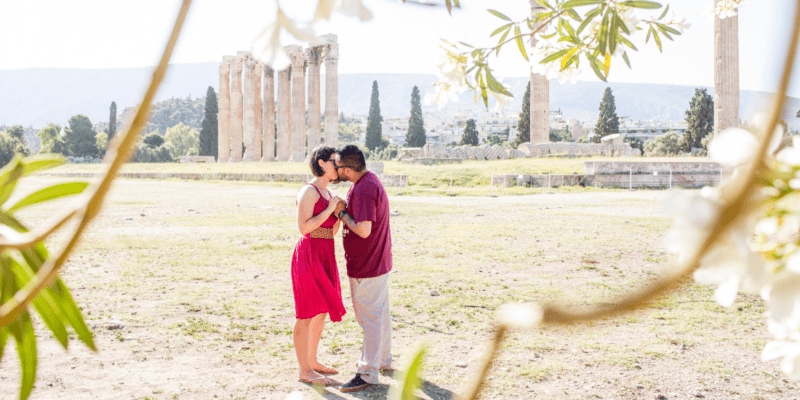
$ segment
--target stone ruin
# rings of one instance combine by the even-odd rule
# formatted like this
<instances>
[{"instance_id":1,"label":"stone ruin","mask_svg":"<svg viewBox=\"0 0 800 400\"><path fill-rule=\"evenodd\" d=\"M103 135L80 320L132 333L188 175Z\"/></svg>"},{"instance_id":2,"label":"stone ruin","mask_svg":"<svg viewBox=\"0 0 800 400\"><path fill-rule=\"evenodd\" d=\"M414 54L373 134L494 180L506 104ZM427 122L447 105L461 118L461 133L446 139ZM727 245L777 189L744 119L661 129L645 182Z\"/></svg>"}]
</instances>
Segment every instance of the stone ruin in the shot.
<instances>
[{"instance_id":1,"label":"stone ruin","mask_svg":"<svg viewBox=\"0 0 800 400\"><path fill-rule=\"evenodd\" d=\"M320 84L320 65L324 61L326 74L325 89L325 132L334 133L325 135L325 144L332 147L338 147L338 47L336 34L323 35L324 44L304 50L300 45L285 46L291 60L291 66L277 73L277 96L274 70L258 61L248 52L238 52L236 56L224 56L219 68L220 78L218 110L218 162L263 161L305 161L309 151L320 144L321 129ZM308 91L306 95L306 69L308 72ZM308 100L308 108L306 111L306 96Z\"/></svg>"},{"instance_id":2,"label":"stone ruin","mask_svg":"<svg viewBox=\"0 0 800 400\"><path fill-rule=\"evenodd\" d=\"M505 149L498 145L466 146L447 147L440 143L429 143L421 148L403 148L398 151L397 160L413 162L417 160L467 160L496 160L532 157L567 156L595 156L618 157L632 157L641 156L641 150L632 148L629 144L624 142L624 138L620 133L603 137L600 144L590 143L556 142L540 143L536 144L530 143L522 143L518 149Z\"/></svg>"}]
</instances>

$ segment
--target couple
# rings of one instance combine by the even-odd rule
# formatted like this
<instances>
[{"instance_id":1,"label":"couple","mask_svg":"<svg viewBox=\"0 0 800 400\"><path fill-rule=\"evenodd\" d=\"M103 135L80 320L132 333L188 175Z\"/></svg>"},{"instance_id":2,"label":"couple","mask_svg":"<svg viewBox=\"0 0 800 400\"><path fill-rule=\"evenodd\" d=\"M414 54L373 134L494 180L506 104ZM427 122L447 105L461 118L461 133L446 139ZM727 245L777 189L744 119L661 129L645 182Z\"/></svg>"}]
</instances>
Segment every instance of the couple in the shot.
<instances>
[{"instance_id":1,"label":"couple","mask_svg":"<svg viewBox=\"0 0 800 400\"><path fill-rule=\"evenodd\" d=\"M358 391L378 383L380 370L391 370L391 322L388 293L388 276L392 266L391 239L389 223L390 214L387 194L377 176L366 170L365 156L356 146L348 145L337 151L329 146L317 146L310 155L310 168L315 177L300 189L297 199L297 221L301 235L293 255L291 269L296 315L293 337L300 368L299 381L316 385L333 385L332 381L324 376L339 373L334 369L323 365L317 359L317 350L326 317L329 313L331 321L338 322L346 312L343 304L333 239L342 224L345 257L355 317L363 331L362 351L355 377L339 388L343 392ZM326 190L329 182L352 181L346 202Z\"/></svg>"}]
</instances>

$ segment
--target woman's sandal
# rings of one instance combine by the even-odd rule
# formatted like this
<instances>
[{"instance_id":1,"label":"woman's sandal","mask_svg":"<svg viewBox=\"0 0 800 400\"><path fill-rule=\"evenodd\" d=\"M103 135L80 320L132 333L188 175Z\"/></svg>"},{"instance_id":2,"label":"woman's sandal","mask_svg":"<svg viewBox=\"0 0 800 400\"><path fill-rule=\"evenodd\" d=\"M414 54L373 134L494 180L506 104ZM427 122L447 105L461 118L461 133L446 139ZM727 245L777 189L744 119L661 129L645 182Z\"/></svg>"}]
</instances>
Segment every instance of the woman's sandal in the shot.
<instances>
[{"instance_id":1,"label":"woman's sandal","mask_svg":"<svg viewBox=\"0 0 800 400\"><path fill-rule=\"evenodd\" d=\"M300 378L298 381L302 383L308 384L314 386L330 386L334 385L334 382L329 379L329 378L322 376L310 379L306 379Z\"/></svg>"},{"instance_id":2,"label":"woman's sandal","mask_svg":"<svg viewBox=\"0 0 800 400\"><path fill-rule=\"evenodd\" d=\"M322 369L314 369L315 372L325 375L333 375L338 374L338 371L335 369L330 367L326 367Z\"/></svg>"}]
</instances>

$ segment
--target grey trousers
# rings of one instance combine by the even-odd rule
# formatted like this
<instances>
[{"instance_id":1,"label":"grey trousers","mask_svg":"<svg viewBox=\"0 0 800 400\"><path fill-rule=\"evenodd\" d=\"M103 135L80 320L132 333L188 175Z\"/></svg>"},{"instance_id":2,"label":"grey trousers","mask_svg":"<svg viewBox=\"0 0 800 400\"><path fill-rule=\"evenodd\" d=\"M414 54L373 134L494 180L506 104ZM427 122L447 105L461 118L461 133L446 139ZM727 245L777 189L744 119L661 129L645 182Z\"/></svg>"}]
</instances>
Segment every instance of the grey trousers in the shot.
<instances>
[{"instance_id":1,"label":"grey trousers","mask_svg":"<svg viewBox=\"0 0 800 400\"><path fill-rule=\"evenodd\" d=\"M355 316L363 332L363 337L361 357L357 363L359 373L366 382L374 384L379 383L380 368L392 368L391 343L391 325L390 304L388 292L388 281L389 273L373 278L349 278L351 294Z\"/></svg>"}]
</instances>

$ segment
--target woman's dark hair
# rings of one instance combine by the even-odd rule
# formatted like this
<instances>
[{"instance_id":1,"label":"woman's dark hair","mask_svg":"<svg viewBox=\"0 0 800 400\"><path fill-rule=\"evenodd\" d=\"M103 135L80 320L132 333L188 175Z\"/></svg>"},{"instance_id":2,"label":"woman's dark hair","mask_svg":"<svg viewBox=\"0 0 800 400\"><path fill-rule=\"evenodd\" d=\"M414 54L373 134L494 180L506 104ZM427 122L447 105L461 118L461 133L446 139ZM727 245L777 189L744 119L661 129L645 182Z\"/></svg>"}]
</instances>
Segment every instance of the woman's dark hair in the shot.
<instances>
[{"instance_id":1,"label":"woman's dark hair","mask_svg":"<svg viewBox=\"0 0 800 400\"><path fill-rule=\"evenodd\" d=\"M366 167L364 154L357 146L353 145L347 145L338 151L340 163L340 165L345 166L351 167L354 171L359 172L363 171Z\"/></svg>"},{"instance_id":2,"label":"woman's dark hair","mask_svg":"<svg viewBox=\"0 0 800 400\"><path fill-rule=\"evenodd\" d=\"M324 172L321 166L319 165L318 160L327 161L336 153L335 149L331 147L323 145L320 145L313 149L309 158L310 158L309 164L312 172L315 176L319 177L324 175Z\"/></svg>"}]
</instances>

